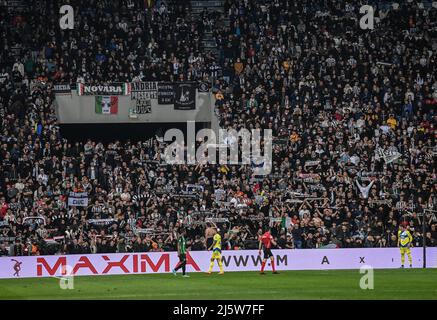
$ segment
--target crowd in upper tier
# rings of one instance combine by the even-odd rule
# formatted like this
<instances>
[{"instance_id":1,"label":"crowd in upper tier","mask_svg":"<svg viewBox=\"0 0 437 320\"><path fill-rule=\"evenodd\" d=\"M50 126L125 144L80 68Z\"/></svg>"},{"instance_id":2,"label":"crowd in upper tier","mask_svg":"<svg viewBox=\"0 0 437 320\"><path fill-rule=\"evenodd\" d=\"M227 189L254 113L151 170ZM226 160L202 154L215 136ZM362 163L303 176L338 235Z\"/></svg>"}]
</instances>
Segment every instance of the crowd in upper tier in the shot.
<instances>
[{"instance_id":1,"label":"crowd in upper tier","mask_svg":"<svg viewBox=\"0 0 437 320\"><path fill-rule=\"evenodd\" d=\"M258 237L269 226L279 248L380 247L396 246L399 223L408 224L416 246L422 242L422 212L426 211L426 244L437 246L437 221L432 213L437 208L436 158L437 50L437 9L428 5L421 8L415 1L401 3L397 9L374 2L375 22L373 31L360 29L360 6L357 1L337 0L268 1L254 0L224 0L224 13L204 11L195 16L189 1L117 0L105 1L85 0L58 1L29 1L28 11L18 12L0 0L0 255L60 254L175 250L178 227L186 227L189 250L205 250L205 229L214 224L221 229L224 249L257 249ZM113 140L110 144L97 141L71 142L62 136L54 107L53 83L153 81L208 81L216 100L216 112L222 128L273 129L273 172L266 176L255 176L251 165L166 165L163 159L164 144L160 138L151 143ZM58 10L67 1L75 8L75 29L59 29ZM88 207L67 206L70 192L87 192ZM217 53L201 45L205 34L211 32L217 44Z\"/></svg>"}]
</instances>

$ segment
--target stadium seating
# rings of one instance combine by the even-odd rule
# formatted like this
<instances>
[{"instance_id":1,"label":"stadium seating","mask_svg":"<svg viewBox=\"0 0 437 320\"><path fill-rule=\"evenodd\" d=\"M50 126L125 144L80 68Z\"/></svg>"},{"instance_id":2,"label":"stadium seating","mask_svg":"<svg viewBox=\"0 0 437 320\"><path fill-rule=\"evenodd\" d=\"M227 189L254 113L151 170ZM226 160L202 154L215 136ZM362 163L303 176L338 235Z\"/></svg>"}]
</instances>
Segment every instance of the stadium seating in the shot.
<instances>
[{"instance_id":1,"label":"stadium seating","mask_svg":"<svg viewBox=\"0 0 437 320\"><path fill-rule=\"evenodd\" d=\"M360 8L348 0L257 1L214 1L209 10L200 2L124 0L98 1L71 0L76 12L74 30L60 30L56 17L61 1L0 2L0 255L21 255L159 251L176 250L176 228L185 225L191 250L205 250L204 227L206 222L216 222L225 232L223 242L226 249L255 249L261 229L270 226L279 248L396 247L398 224L405 221L410 225L415 244L422 241L420 214L426 209L435 210L437 205L436 190L437 23L437 9L427 2L421 8L413 2L399 2L398 9L372 1L377 19L373 30L359 29ZM266 177L253 176L253 167L232 165L176 166L164 165L161 155L164 145L160 138L149 141L73 142L64 138L57 119L52 88L55 83L157 81L208 81L217 100L215 107L222 129L273 129L273 172ZM437 246L436 220L431 219L425 236L428 246ZM88 207L68 206L68 198L86 198Z\"/></svg>"}]
</instances>

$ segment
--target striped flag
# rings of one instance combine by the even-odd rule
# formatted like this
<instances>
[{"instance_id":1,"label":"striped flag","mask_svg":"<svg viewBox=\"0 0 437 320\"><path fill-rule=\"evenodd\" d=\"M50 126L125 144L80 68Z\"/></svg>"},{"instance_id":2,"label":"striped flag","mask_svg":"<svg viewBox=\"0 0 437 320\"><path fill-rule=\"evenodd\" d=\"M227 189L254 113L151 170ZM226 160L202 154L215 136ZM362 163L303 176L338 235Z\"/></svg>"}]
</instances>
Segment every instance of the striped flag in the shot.
<instances>
[{"instance_id":1,"label":"striped flag","mask_svg":"<svg viewBox=\"0 0 437 320\"><path fill-rule=\"evenodd\" d=\"M116 96L96 96L95 99L95 112L98 114L117 114L118 112L118 97Z\"/></svg>"},{"instance_id":2,"label":"striped flag","mask_svg":"<svg viewBox=\"0 0 437 320\"><path fill-rule=\"evenodd\" d=\"M82 83L77 83L77 88L76 86L77 94L80 96L84 94L84 84Z\"/></svg>"},{"instance_id":3,"label":"striped flag","mask_svg":"<svg viewBox=\"0 0 437 320\"><path fill-rule=\"evenodd\" d=\"M123 88L123 94L126 95L130 95L131 93L131 83L124 83Z\"/></svg>"}]
</instances>

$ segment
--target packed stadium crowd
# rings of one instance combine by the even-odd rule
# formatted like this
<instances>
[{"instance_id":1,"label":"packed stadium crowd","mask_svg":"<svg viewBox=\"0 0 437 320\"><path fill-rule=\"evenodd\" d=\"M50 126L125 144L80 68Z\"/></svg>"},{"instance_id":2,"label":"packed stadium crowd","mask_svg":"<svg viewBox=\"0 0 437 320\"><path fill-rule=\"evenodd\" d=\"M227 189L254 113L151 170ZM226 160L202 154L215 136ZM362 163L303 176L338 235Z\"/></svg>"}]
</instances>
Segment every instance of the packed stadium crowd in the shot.
<instances>
[{"instance_id":1,"label":"packed stadium crowd","mask_svg":"<svg viewBox=\"0 0 437 320\"><path fill-rule=\"evenodd\" d=\"M287 249L378 247L396 246L399 223L408 224L416 246L422 242L421 222L423 210L436 210L436 156L437 55L430 39L436 38L437 8L421 8L414 1L401 4L397 10L375 10L376 23L373 30L360 29L360 5L346 0L311 0L293 1L229 0L224 2L224 14L209 12L193 15L188 1L94 1L72 0L76 18L74 30L60 30L57 15L60 1L33 1L31 12L16 14L0 9L0 115L0 255L19 255L133 252L175 250L178 227L186 227L189 250L205 250L209 227L218 226L223 236L223 249L257 249L259 236L270 226L278 248ZM273 129L273 171L267 176L254 176L251 165L167 165L163 156L165 145L160 136L152 141L72 142L63 138L56 114L52 89L54 83L141 81L175 81L198 80L209 82L216 99L216 112L222 128ZM432 214L426 217L426 244L437 246L437 222ZM212 31L217 45L217 55L206 49L200 43L206 29ZM68 206L68 197L85 192L87 196L88 207Z\"/></svg>"}]
</instances>

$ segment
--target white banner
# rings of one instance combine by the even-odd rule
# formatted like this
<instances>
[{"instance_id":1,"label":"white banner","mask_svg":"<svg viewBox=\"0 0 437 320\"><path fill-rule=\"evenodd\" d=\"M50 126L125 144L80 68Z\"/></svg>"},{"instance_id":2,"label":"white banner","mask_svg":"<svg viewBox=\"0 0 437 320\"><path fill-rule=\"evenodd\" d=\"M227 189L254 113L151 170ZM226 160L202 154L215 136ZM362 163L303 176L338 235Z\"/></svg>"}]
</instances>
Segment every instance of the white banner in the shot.
<instances>
[{"instance_id":1,"label":"white banner","mask_svg":"<svg viewBox=\"0 0 437 320\"><path fill-rule=\"evenodd\" d=\"M131 85L131 99L134 100L145 100L158 99L158 82L154 82L150 81L151 82L132 82Z\"/></svg>"},{"instance_id":2,"label":"white banner","mask_svg":"<svg viewBox=\"0 0 437 320\"><path fill-rule=\"evenodd\" d=\"M68 205L71 206L79 206L84 207L88 206L88 194L84 192L78 193L72 192L69 194L68 201Z\"/></svg>"},{"instance_id":3,"label":"white banner","mask_svg":"<svg viewBox=\"0 0 437 320\"><path fill-rule=\"evenodd\" d=\"M146 253L92 254L57 256L38 256L0 257L0 278L35 277L45 277L67 275L65 270L70 270L68 275L107 275L169 273L179 261L177 252L148 252ZM399 268L401 263L399 248L364 248L362 249L311 249L289 250L273 250L277 270L321 270L344 269L357 269L366 264L376 269ZM223 250L223 260L224 271L260 271L262 259L257 250ZM204 272L208 270L212 251L193 251L187 253L187 272ZM427 268L437 268L437 247L427 248ZM422 268L422 248L412 248L413 268ZM216 264L213 271L219 271Z\"/></svg>"},{"instance_id":4,"label":"white banner","mask_svg":"<svg viewBox=\"0 0 437 320\"><path fill-rule=\"evenodd\" d=\"M385 150L381 148L378 148L375 152L375 159L378 160L382 158L387 164L392 162L398 159L402 156L402 154L394 150Z\"/></svg>"}]
</instances>

